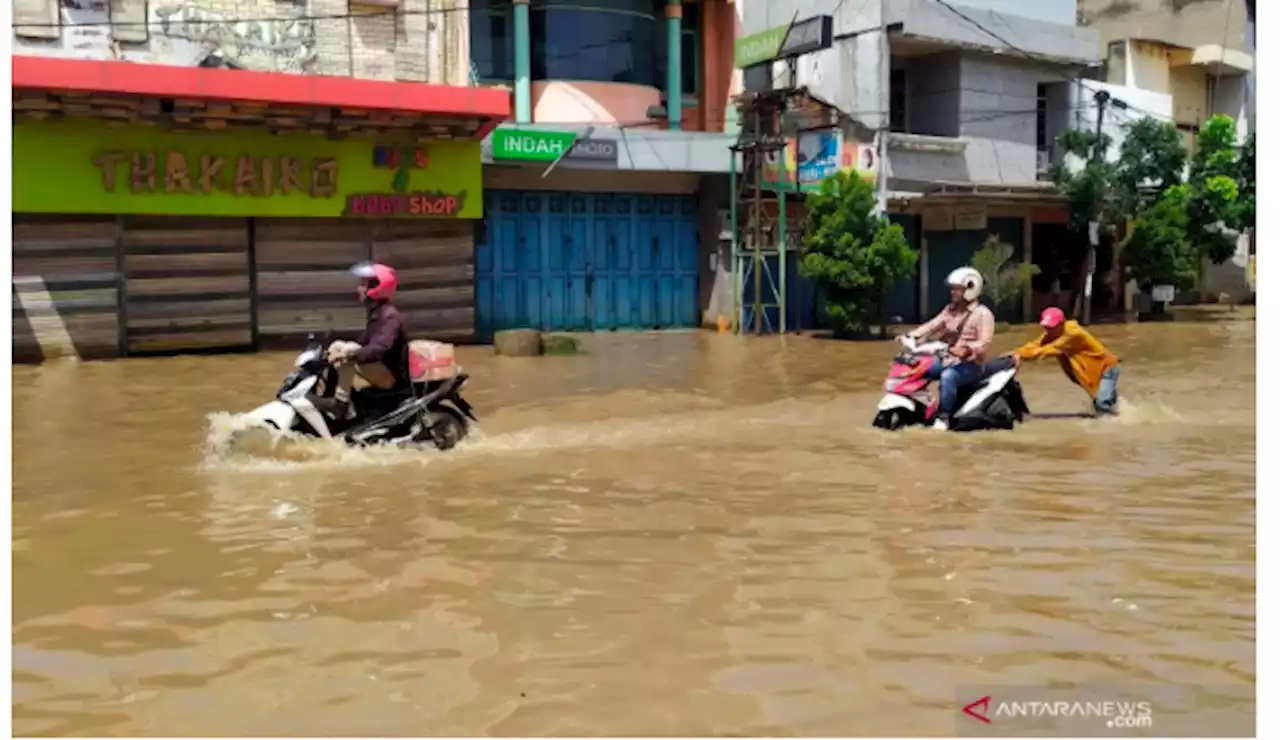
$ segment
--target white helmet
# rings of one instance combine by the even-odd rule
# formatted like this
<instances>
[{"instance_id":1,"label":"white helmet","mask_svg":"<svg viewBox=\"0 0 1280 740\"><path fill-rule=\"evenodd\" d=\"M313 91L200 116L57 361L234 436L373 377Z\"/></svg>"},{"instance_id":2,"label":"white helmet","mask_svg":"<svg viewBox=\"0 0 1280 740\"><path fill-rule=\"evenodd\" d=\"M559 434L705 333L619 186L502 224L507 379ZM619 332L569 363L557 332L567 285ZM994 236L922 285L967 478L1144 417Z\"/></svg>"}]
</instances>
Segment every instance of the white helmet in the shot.
<instances>
[{"instance_id":1,"label":"white helmet","mask_svg":"<svg viewBox=\"0 0 1280 740\"><path fill-rule=\"evenodd\" d=\"M963 296L966 301L976 301L982 293L984 282L980 273L972 267L961 267L951 272L947 278L947 286L959 286L964 289Z\"/></svg>"}]
</instances>

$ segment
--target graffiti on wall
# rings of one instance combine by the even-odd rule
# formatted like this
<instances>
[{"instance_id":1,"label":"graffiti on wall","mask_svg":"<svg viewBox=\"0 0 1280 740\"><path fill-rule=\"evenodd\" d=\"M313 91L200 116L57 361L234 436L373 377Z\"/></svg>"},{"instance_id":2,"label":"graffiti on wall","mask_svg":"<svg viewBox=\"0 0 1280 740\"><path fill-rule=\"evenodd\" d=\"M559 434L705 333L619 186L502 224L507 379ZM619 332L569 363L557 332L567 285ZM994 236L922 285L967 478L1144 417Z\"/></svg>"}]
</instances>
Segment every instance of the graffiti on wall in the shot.
<instances>
[{"instance_id":1,"label":"graffiti on wall","mask_svg":"<svg viewBox=\"0 0 1280 740\"><path fill-rule=\"evenodd\" d=\"M159 6L154 9L158 33L164 37L197 43L216 51L241 66L251 69L300 72L307 71L317 57L315 23L301 14L290 17L268 18L236 18L208 10L194 2Z\"/></svg>"},{"instance_id":2,"label":"graffiti on wall","mask_svg":"<svg viewBox=\"0 0 1280 740\"><path fill-rule=\"evenodd\" d=\"M275 0L260 3L260 10L216 12L207 0L167 0L145 3L139 0L117 6L107 0L33 0L25 5L18 5L16 19L32 25L15 24L14 53L70 58L123 60L138 63L158 63L185 66L203 65L210 56L220 57L236 66L255 70L300 73L311 72L317 57L316 22L306 16L306 3Z\"/></svg>"}]
</instances>

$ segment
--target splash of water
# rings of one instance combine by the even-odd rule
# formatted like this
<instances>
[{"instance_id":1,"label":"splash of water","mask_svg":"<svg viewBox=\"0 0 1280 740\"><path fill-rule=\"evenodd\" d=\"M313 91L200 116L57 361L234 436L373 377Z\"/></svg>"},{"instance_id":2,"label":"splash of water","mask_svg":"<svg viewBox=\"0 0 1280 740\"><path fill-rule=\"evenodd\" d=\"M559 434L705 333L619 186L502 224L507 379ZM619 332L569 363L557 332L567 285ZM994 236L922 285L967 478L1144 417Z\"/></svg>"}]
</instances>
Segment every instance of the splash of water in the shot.
<instances>
[{"instance_id":1,"label":"splash of water","mask_svg":"<svg viewBox=\"0 0 1280 740\"><path fill-rule=\"evenodd\" d=\"M1142 398L1133 400L1121 396L1119 400L1118 414L1103 421L1123 425L1147 425L1173 423L1179 423L1185 421L1184 417L1174 409L1159 398Z\"/></svg>"},{"instance_id":2,"label":"splash of water","mask_svg":"<svg viewBox=\"0 0 1280 740\"><path fill-rule=\"evenodd\" d=\"M207 470L251 472L285 472L302 468L310 469L335 467L348 468L414 463L423 464L438 454L433 449L382 447L351 447L336 439L318 439L265 426L240 414L219 412L209 415L202 467Z\"/></svg>"},{"instance_id":3,"label":"splash of water","mask_svg":"<svg viewBox=\"0 0 1280 740\"><path fill-rule=\"evenodd\" d=\"M430 447L351 447L338 440L323 440L267 428L238 414L220 413L210 414L203 466L206 470L268 472L337 467L346 468L411 464L426 465L449 459L466 459L481 455L536 454L556 450L617 448L671 444L690 444L713 439L723 445L729 437L776 441L781 429L791 426L807 427L823 423L822 415L843 412L834 410L828 401L790 400L751 408L704 410L690 413L664 414L628 419L539 425L512 432L487 435L476 425L455 449L442 453Z\"/></svg>"}]
</instances>

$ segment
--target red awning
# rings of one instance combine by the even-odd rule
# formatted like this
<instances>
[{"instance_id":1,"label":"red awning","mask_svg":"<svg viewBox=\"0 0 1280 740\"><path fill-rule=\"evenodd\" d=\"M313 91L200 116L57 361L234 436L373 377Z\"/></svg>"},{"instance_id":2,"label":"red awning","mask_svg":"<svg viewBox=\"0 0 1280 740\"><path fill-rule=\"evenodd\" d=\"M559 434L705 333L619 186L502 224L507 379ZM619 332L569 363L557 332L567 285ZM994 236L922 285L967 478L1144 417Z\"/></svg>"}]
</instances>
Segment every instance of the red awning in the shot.
<instances>
[{"instance_id":1,"label":"red awning","mask_svg":"<svg viewBox=\"0 0 1280 740\"><path fill-rule=\"evenodd\" d=\"M499 89L363 80L344 77L287 74L255 71L14 55L12 67L12 86L15 91L42 90L205 100L230 103L241 102L342 109L454 118L485 119L482 136L511 114L510 92Z\"/></svg>"}]
</instances>

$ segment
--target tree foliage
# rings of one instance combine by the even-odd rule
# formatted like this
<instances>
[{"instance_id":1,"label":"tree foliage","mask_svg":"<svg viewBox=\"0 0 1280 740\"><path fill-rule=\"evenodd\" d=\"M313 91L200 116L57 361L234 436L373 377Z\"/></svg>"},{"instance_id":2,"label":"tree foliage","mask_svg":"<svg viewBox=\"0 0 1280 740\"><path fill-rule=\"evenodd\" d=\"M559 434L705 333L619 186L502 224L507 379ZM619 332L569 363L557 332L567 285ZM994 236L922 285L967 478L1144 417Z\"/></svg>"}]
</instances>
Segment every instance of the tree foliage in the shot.
<instances>
[{"instance_id":1,"label":"tree foliage","mask_svg":"<svg viewBox=\"0 0 1280 740\"><path fill-rule=\"evenodd\" d=\"M1098 220L1104 232L1134 218L1132 231L1121 252L1128 274L1145 287L1168 283L1183 289L1193 286L1204 257L1219 264L1231 258L1236 249L1236 232L1254 227L1256 202L1255 141L1252 135L1241 148L1236 146L1236 124L1229 116L1214 116L1200 130L1195 154L1189 158L1175 125L1149 117L1130 123L1114 163L1106 162L1112 144L1105 134L1100 137L1088 131L1067 131L1059 137L1059 145L1069 157L1051 171L1052 178L1067 198L1072 231L1084 234L1091 220Z\"/></svg>"},{"instance_id":2,"label":"tree foliage","mask_svg":"<svg viewBox=\"0 0 1280 740\"><path fill-rule=\"evenodd\" d=\"M1168 189L1159 201L1141 213L1135 220L1121 252L1127 278L1135 280L1143 291L1150 291L1154 285L1171 285L1180 290L1186 290L1194 285L1199 275L1201 255L1190 234L1188 207L1191 196L1190 188L1184 184Z\"/></svg>"},{"instance_id":3,"label":"tree foliage","mask_svg":"<svg viewBox=\"0 0 1280 740\"><path fill-rule=\"evenodd\" d=\"M1251 133L1247 138L1240 154L1238 169L1239 195L1239 214L1240 226L1245 229L1256 229L1256 135Z\"/></svg>"},{"instance_id":4,"label":"tree foliage","mask_svg":"<svg viewBox=\"0 0 1280 740\"><path fill-rule=\"evenodd\" d=\"M1012 260L1015 247L1001 241L998 235L990 234L981 249L976 252L972 259L972 266L983 276L985 292L997 310L1020 297L1030 289L1032 278L1041 271L1035 264Z\"/></svg>"},{"instance_id":5,"label":"tree foliage","mask_svg":"<svg viewBox=\"0 0 1280 740\"><path fill-rule=\"evenodd\" d=\"M837 329L849 331L865 331L881 315L889 291L895 282L915 274L918 254L908 243L901 227L874 213L876 203L873 187L855 173L839 172L824 181L820 190L807 197L808 219L799 271L803 276L814 281L825 294L827 313Z\"/></svg>"},{"instance_id":6,"label":"tree foliage","mask_svg":"<svg viewBox=\"0 0 1280 740\"><path fill-rule=\"evenodd\" d=\"M1197 138L1196 152L1192 158L1188 182L1190 196L1187 204L1191 239L1201 253L1216 264L1221 264L1233 256L1236 249L1236 233L1243 228L1246 205L1240 196L1242 176L1241 151L1237 146L1237 130L1234 120L1224 115L1215 115L1201 128Z\"/></svg>"},{"instance_id":7,"label":"tree foliage","mask_svg":"<svg viewBox=\"0 0 1280 740\"><path fill-rule=\"evenodd\" d=\"M1125 139L1120 148L1114 175L1113 195L1119 215L1123 218L1133 217L1160 200L1166 190L1182 183L1187 162L1187 152L1175 124L1145 117L1128 126Z\"/></svg>"},{"instance_id":8,"label":"tree foliage","mask_svg":"<svg viewBox=\"0 0 1280 740\"><path fill-rule=\"evenodd\" d=\"M1172 123L1145 117L1128 125L1125 138L1113 161L1109 161L1113 143L1108 135L1070 129L1059 136L1057 143L1066 156L1051 169L1051 178L1067 199L1070 229L1078 233L1087 233L1089 222L1096 220L1108 231L1120 225L1157 201L1168 188L1181 184L1187 161L1187 154L1177 129Z\"/></svg>"},{"instance_id":9,"label":"tree foliage","mask_svg":"<svg viewBox=\"0 0 1280 740\"><path fill-rule=\"evenodd\" d=\"M1069 228L1076 233L1087 233L1089 223L1097 218L1104 223L1115 223L1122 216L1111 212L1111 192L1114 186L1116 166L1106 160L1112 142L1107 134L1096 135L1091 132L1073 129L1063 132L1058 139L1059 146L1066 156L1051 168L1049 176L1067 200ZM1072 164L1080 164L1078 170Z\"/></svg>"}]
</instances>

